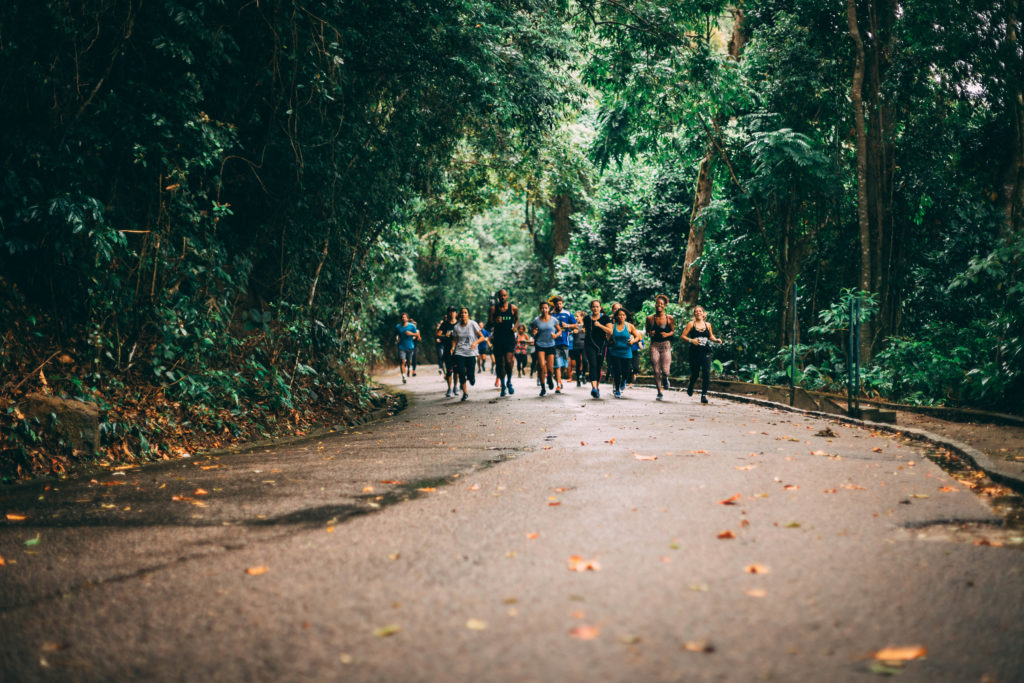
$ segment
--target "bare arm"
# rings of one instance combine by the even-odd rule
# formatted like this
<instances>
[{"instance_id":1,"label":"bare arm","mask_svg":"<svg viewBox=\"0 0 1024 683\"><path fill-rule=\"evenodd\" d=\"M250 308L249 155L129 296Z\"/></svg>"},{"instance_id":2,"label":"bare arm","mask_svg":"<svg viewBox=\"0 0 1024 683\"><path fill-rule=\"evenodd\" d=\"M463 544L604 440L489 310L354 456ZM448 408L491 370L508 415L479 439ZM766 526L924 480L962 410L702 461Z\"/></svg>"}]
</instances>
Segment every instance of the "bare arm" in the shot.
<instances>
[{"instance_id":1,"label":"bare arm","mask_svg":"<svg viewBox=\"0 0 1024 683\"><path fill-rule=\"evenodd\" d=\"M682 333L682 338L685 342L696 345L698 342L694 338L688 337L693 328L693 323L691 320L685 327Z\"/></svg>"},{"instance_id":2,"label":"bare arm","mask_svg":"<svg viewBox=\"0 0 1024 683\"><path fill-rule=\"evenodd\" d=\"M711 324L707 322L707 327L709 334L710 340L717 343L721 343L723 341L716 337L713 332Z\"/></svg>"}]
</instances>

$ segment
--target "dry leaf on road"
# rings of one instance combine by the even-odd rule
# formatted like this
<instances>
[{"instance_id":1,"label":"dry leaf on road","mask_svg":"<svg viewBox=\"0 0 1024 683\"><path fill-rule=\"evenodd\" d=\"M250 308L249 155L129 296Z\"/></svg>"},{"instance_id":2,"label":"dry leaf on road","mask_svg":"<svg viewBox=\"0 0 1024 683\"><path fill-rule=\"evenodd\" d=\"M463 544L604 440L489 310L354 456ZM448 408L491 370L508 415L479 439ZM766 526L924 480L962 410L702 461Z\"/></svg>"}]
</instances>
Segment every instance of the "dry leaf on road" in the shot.
<instances>
[{"instance_id":1,"label":"dry leaf on road","mask_svg":"<svg viewBox=\"0 0 1024 683\"><path fill-rule=\"evenodd\" d=\"M766 574L771 573L770 567L764 565L756 564L745 566L744 571L753 574Z\"/></svg>"},{"instance_id":2,"label":"dry leaf on road","mask_svg":"<svg viewBox=\"0 0 1024 683\"><path fill-rule=\"evenodd\" d=\"M250 567L245 570L245 573L253 576L265 574L268 570L267 566L253 566L255 567Z\"/></svg>"},{"instance_id":3,"label":"dry leaf on road","mask_svg":"<svg viewBox=\"0 0 1024 683\"><path fill-rule=\"evenodd\" d=\"M569 635L580 640L592 640L597 638L600 633L600 628L593 626L581 626L570 629Z\"/></svg>"},{"instance_id":4,"label":"dry leaf on road","mask_svg":"<svg viewBox=\"0 0 1024 683\"><path fill-rule=\"evenodd\" d=\"M588 571L598 571L602 568L600 564L596 559L590 560L585 560L582 556L574 555L567 560L568 568L571 571L581 572Z\"/></svg>"},{"instance_id":5,"label":"dry leaf on road","mask_svg":"<svg viewBox=\"0 0 1024 683\"><path fill-rule=\"evenodd\" d=\"M719 539L736 539L735 533L730 530L726 530L718 534L717 537Z\"/></svg>"},{"instance_id":6,"label":"dry leaf on road","mask_svg":"<svg viewBox=\"0 0 1024 683\"><path fill-rule=\"evenodd\" d=\"M927 654L927 648L921 645L909 646L887 647L874 653L872 657L877 660L884 661L910 661L916 659L925 657Z\"/></svg>"},{"instance_id":7,"label":"dry leaf on road","mask_svg":"<svg viewBox=\"0 0 1024 683\"><path fill-rule=\"evenodd\" d=\"M724 505L736 505L735 501L739 500L741 498L741 494L738 493L724 500L718 501L719 504Z\"/></svg>"}]
</instances>

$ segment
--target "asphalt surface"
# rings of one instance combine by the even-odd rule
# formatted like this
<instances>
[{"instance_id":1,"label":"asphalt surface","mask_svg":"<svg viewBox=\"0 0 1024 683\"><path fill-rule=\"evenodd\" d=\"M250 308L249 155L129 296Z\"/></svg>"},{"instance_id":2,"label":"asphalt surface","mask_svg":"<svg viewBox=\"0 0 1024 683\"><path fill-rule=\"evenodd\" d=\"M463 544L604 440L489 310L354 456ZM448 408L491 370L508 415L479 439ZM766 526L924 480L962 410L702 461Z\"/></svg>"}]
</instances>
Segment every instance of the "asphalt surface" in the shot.
<instances>
[{"instance_id":1,"label":"asphalt surface","mask_svg":"<svg viewBox=\"0 0 1024 683\"><path fill-rule=\"evenodd\" d=\"M716 399L708 407L676 391L656 403L650 389L630 389L624 399L592 400L584 388L539 399L531 382L519 380L515 396L500 399L484 374L466 402L444 398L439 377L425 368L405 386L383 377L409 393L410 407L393 417L321 439L238 454L195 458L60 482L39 482L0 490L0 670L3 680L310 681L859 681L889 671L908 681L1024 681L1024 571L1019 539L1005 538L985 504L924 457L920 448L868 430ZM927 655L891 669L874 661L871 654L889 646L925 648Z\"/></svg>"}]
</instances>

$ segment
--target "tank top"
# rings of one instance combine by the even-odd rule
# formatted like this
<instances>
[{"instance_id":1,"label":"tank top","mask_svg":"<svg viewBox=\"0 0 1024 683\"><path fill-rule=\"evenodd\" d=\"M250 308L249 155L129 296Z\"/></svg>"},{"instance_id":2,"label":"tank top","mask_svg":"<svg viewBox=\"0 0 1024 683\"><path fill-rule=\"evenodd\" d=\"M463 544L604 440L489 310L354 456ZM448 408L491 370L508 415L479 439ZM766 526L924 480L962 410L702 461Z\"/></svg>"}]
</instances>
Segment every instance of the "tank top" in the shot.
<instances>
[{"instance_id":1,"label":"tank top","mask_svg":"<svg viewBox=\"0 0 1024 683\"><path fill-rule=\"evenodd\" d=\"M492 343L501 346L511 346L515 343L516 335L514 326L516 317L512 309L512 305L510 303L505 311L501 311L496 307L493 315L494 327Z\"/></svg>"},{"instance_id":2,"label":"tank top","mask_svg":"<svg viewBox=\"0 0 1024 683\"><path fill-rule=\"evenodd\" d=\"M609 349L609 355L618 358L632 358L632 350L630 344L630 339L631 335L629 329L628 324L624 324L622 331L613 325L612 329L611 346Z\"/></svg>"},{"instance_id":3,"label":"tank top","mask_svg":"<svg viewBox=\"0 0 1024 683\"><path fill-rule=\"evenodd\" d=\"M706 322L704 330L700 330L694 325L691 330L690 337L693 338L704 337L710 341L710 329ZM710 347L707 343L697 346L691 344L691 352L696 353L710 351Z\"/></svg>"},{"instance_id":4,"label":"tank top","mask_svg":"<svg viewBox=\"0 0 1024 683\"><path fill-rule=\"evenodd\" d=\"M668 318L666 315L666 322L663 326L656 323L652 323L652 333L651 335L652 343L655 343L669 340L670 338L665 335L669 332Z\"/></svg>"}]
</instances>

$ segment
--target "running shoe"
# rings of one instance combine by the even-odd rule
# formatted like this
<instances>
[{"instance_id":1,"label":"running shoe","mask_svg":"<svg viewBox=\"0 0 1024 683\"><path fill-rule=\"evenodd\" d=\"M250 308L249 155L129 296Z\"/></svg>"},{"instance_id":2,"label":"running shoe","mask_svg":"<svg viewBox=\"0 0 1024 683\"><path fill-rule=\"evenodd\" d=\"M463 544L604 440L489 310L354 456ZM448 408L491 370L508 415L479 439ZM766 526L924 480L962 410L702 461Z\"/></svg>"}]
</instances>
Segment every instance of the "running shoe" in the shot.
<instances>
[{"instance_id":1,"label":"running shoe","mask_svg":"<svg viewBox=\"0 0 1024 683\"><path fill-rule=\"evenodd\" d=\"M595 398L600 399L600 393L599 389L596 389L594 390L595 394Z\"/></svg>"},{"instance_id":2,"label":"running shoe","mask_svg":"<svg viewBox=\"0 0 1024 683\"><path fill-rule=\"evenodd\" d=\"M449 388L446 392L446 398L448 398L452 396L452 392Z\"/></svg>"},{"instance_id":3,"label":"running shoe","mask_svg":"<svg viewBox=\"0 0 1024 683\"><path fill-rule=\"evenodd\" d=\"M514 389L510 381L507 384L507 390L510 395L515 394Z\"/></svg>"},{"instance_id":4,"label":"running shoe","mask_svg":"<svg viewBox=\"0 0 1024 683\"><path fill-rule=\"evenodd\" d=\"M662 401L664 397L662 393L660 392L658 392L656 398L657 401Z\"/></svg>"},{"instance_id":5,"label":"running shoe","mask_svg":"<svg viewBox=\"0 0 1024 683\"><path fill-rule=\"evenodd\" d=\"M597 398L599 397L599 393L597 389L592 388L590 392L590 393L593 398Z\"/></svg>"},{"instance_id":6,"label":"running shoe","mask_svg":"<svg viewBox=\"0 0 1024 683\"><path fill-rule=\"evenodd\" d=\"M667 389L671 389L669 378L667 376L662 378L662 383L664 388Z\"/></svg>"},{"instance_id":7,"label":"running shoe","mask_svg":"<svg viewBox=\"0 0 1024 683\"><path fill-rule=\"evenodd\" d=\"M561 392L563 389L564 388L561 382L558 382L557 387L557 393L561 393Z\"/></svg>"},{"instance_id":8,"label":"running shoe","mask_svg":"<svg viewBox=\"0 0 1024 683\"><path fill-rule=\"evenodd\" d=\"M555 389L553 377L549 376L547 378L547 384L549 389Z\"/></svg>"},{"instance_id":9,"label":"running shoe","mask_svg":"<svg viewBox=\"0 0 1024 683\"><path fill-rule=\"evenodd\" d=\"M702 395L701 398L701 403L704 404L708 404L709 402L707 398L707 397Z\"/></svg>"},{"instance_id":10,"label":"running shoe","mask_svg":"<svg viewBox=\"0 0 1024 683\"><path fill-rule=\"evenodd\" d=\"M501 386L500 395L501 397L505 397L506 395L506 389L504 385Z\"/></svg>"},{"instance_id":11,"label":"running shoe","mask_svg":"<svg viewBox=\"0 0 1024 683\"><path fill-rule=\"evenodd\" d=\"M615 399L616 398L621 398L622 396L621 391L618 389L617 388L614 392Z\"/></svg>"},{"instance_id":12,"label":"running shoe","mask_svg":"<svg viewBox=\"0 0 1024 683\"><path fill-rule=\"evenodd\" d=\"M694 389L692 384L688 386L687 391L687 395L692 397L693 395Z\"/></svg>"},{"instance_id":13,"label":"running shoe","mask_svg":"<svg viewBox=\"0 0 1024 683\"><path fill-rule=\"evenodd\" d=\"M463 392L463 394L461 400L461 401L465 401L468 400L468 392Z\"/></svg>"},{"instance_id":14,"label":"running shoe","mask_svg":"<svg viewBox=\"0 0 1024 683\"><path fill-rule=\"evenodd\" d=\"M405 375L402 375L402 380L403 384L407 382Z\"/></svg>"},{"instance_id":15,"label":"running shoe","mask_svg":"<svg viewBox=\"0 0 1024 683\"><path fill-rule=\"evenodd\" d=\"M542 384L540 392L540 394L538 394L542 397L546 395L546 386L545 388Z\"/></svg>"},{"instance_id":16,"label":"running shoe","mask_svg":"<svg viewBox=\"0 0 1024 683\"><path fill-rule=\"evenodd\" d=\"M416 371L413 371L412 374L413 377L416 377L417 375Z\"/></svg>"},{"instance_id":17,"label":"running shoe","mask_svg":"<svg viewBox=\"0 0 1024 683\"><path fill-rule=\"evenodd\" d=\"M453 392L453 396L458 396L459 394L459 390L456 386L452 391Z\"/></svg>"}]
</instances>

